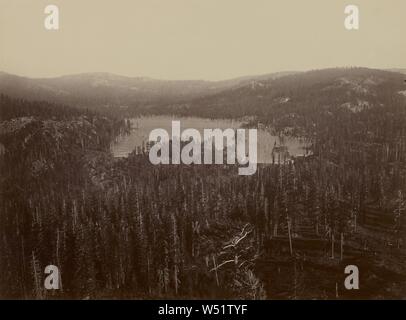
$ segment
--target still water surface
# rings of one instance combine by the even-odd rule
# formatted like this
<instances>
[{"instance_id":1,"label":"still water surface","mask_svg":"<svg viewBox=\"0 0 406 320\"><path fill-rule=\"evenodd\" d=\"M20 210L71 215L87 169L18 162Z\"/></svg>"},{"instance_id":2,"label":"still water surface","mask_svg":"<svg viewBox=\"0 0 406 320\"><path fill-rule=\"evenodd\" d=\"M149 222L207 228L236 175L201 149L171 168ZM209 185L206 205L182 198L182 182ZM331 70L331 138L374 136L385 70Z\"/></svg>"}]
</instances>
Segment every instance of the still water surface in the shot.
<instances>
[{"instance_id":1,"label":"still water surface","mask_svg":"<svg viewBox=\"0 0 406 320\"><path fill-rule=\"evenodd\" d=\"M218 128L223 130L229 128L235 129L242 128L244 123L242 121L227 119L210 119L194 117L158 116L143 116L145 117L132 118L131 123L133 128L130 134L123 135L117 138L111 149L114 157L126 157L137 148L148 142L149 135L152 130L159 128L165 129L171 136L172 125L172 121L180 121L182 131L189 128L193 128L199 131L203 137L203 129L213 129ZM275 146L285 146L290 156L297 156L309 154L308 148L311 144L303 139L284 137L283 139L272 134L270 130L264 128L258 130L258 163L271 163L278 160L276 156L272 157L272 152ZM245 134L248 136L248 132Z\"/></svg>"}]
</instances>

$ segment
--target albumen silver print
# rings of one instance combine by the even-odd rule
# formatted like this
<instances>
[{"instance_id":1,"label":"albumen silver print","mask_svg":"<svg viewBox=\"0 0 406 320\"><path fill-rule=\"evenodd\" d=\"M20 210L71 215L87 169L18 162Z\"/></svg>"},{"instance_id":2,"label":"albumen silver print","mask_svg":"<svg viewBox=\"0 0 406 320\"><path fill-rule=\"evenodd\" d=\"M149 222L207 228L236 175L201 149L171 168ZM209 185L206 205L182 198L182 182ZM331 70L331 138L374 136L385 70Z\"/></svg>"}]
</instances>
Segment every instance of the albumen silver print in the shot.
<instances>
[{"instance_id":1,"label":"albumen silver print","mask_svg":"<svg viewBox=\"0 0 406 320\"><path fill-rule=\"evenodd\" d=\"M156 309L155 316L244 315L251 307L246 300L402 300L406 298L406 119L406 2L402 0L309 0L305 1L283 0L0 0L0 299L12 300L220 300L224 303L204 304L199 310L190 305L165 302Z\"/></svg>"}]
</instances>

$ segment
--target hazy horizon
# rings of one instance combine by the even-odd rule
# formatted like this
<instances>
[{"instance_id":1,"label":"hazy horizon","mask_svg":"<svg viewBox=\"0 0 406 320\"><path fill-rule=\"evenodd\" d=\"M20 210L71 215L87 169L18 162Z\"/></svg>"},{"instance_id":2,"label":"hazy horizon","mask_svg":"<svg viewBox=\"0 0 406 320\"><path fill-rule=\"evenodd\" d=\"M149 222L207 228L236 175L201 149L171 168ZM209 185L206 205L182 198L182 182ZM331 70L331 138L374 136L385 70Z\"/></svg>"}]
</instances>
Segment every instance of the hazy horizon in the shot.
<instances>
[{"instance_id":1,"label":"hazy horizon","mask_svg":"<svg viewBox=\"0 0 406 320\"><path fill-rule=\"evenodd\" d=\"M5 70L0 70L0 73L5 73L14 76L31 79L55 79L65 77L71 77L90 74L103 74L121 77L130 78L135 78L155 80L162 81L197 81L218 82L232 80L236 79L254 77L258 77L281 73L301 73L320 70L332 69L359 68L371 69L396 72L396 70L406 71L406 68L400 68L396 67L388 68L375 68L363 66L341 66L339 67L329 67L317 69L299 70L285 70L274 72L268 72L257 74L251 74L243 75L235 77L222 79L205 79L197 78L175 79L154 78L147 75L133 75L135 76L121 74L105 71L81 72L77 73L54 75L56 76L33 77L26 75L12 73Z\"/></svg>"},{"instance_id":2,"label":"hazy horizon","mask_svg":"<svg viewBox=\"0 0 406 320\"><path fill-rule=\"evenodd\" d=\"M44 8L51 3L47 0L0 0L0 70L8 73L31 78L49 78L86 73L100 72L132 77L141 77L166 80L200 80L215 81L287 71L304 71L328 68L357 66L378 69L406 69L406 39L402 33L406 28L405 12L406 2L401 0L336 1L312 0L301 2L290 0L224 0L220 2L213 0L129 0L111 1L105 0L71 1L55 0L51 2L60 8L60 31L46 31L43 24L45 17ZM344 7L349 4L358 5L360 10L360 30L350 32L344 28Z\"/></svg>"}]
</instances>

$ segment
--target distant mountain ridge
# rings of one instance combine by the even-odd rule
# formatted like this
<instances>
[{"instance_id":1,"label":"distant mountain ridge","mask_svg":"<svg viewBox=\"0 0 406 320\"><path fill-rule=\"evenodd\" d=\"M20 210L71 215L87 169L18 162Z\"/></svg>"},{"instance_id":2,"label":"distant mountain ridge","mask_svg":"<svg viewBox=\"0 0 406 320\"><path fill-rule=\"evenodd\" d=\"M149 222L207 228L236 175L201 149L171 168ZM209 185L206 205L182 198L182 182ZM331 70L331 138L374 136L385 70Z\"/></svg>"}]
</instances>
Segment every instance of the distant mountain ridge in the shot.
<instances>
[{"instance_id":1,"label":"distant mountain ridge","mask_svg":"<svg viewBox=\"0 0 406 320\"><path fill-rule=\"evenodd\" d=\"M386 106L392 100L398 100L401 104L405 101L406 89L405 74L392 70L385 70L354 67L350 68L335 68L298 72L285 72L255 76L250 76L220 81L188 80L159 80L143 77L129 77L100 72L69 75L53 78L30 79L0 72L0 93L15 98L23 98L27 100L44 101L78 107L98 109L102 108L127 117L142 113L155 114L176 114L182 116L198 116L212 118L239 118L247 116L269 122L277 117L282 129L292 126L303 127L310 115L322 112L335 112L339 110L343 112L357 113L377 107Z\"/></svg>"},{"instance_id":2,"label":"distant mountain ridge","mask_svg":"<svg viewBox=\"0 0 406 320\"><path fill-rule=\"evenodd\" d=\"M305 108L317 108L317 110L327 107L337 106L352 112L358 112L384 103L389 95L395 98L404 94L406 87L403 74L396 72L364 68L332 68L293 74L273 79L253 81L241 86L230 88L214 94L189 100L184 103L175 104L158 107L163 112L169 113L174 112L184 115L197 115L209 117L215 115L222 117L261 116L270 116L276 112L287 113L290 109Z\"/></svg>"},{"instance_id":3,"label":"distant mountain ridge","mask_svg":"<svg viewBox=\"0 0 406 320\"><path fill-rule=\"evenodd\" d=\"M43 100L86 107L91 106L125 106L137 104L148 104L160 102L167 102L193 98L219 92L223 90L243 86L250 82L277 78L295 72L284 72L255 76L251 76L219 81L191 80L160 80L144 77L129 77L100 72L69 75L52 78L29 78L0 72L0 93L14 97L38 100Z\"/></svg>"}]
</instances>

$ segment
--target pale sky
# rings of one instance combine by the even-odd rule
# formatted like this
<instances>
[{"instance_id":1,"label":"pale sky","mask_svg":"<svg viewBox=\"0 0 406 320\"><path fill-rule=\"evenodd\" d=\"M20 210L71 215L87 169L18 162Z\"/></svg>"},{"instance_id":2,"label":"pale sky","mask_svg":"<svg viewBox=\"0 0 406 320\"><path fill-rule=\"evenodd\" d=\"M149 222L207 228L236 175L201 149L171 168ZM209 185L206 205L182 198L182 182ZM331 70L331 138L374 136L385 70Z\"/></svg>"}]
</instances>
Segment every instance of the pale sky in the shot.
<instances>
[{"instance_id":1,"label":"pale sky","mask_svg":"<svg viewBox=\"0 0 406 320\"><path fill-rule=\"evenodd\" d=\"M47 77L86 72L108 72L131 76L145 76L164 79L198 79L217 80L246 75L261 74L280 71L315 69L340 66L363 66L381 68L406 68L406 0L147 0L0 0L0 71L31 77ZM360 30L350 32L344 28L344 7L349 4L358 5L360 10ZM58 5L60 12L60 30L50 32L44 28L45 7L50 4Z\"/></svg>"}]
</instances>

